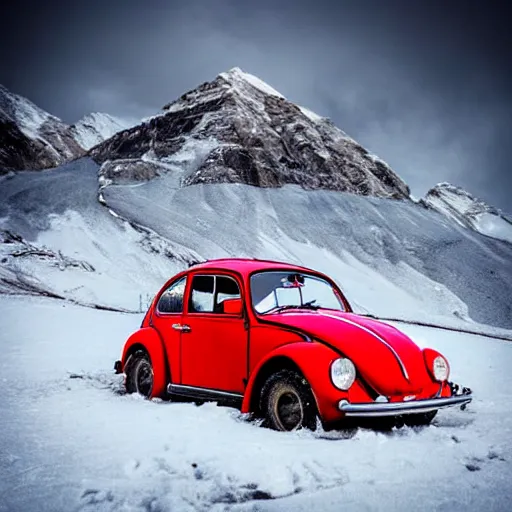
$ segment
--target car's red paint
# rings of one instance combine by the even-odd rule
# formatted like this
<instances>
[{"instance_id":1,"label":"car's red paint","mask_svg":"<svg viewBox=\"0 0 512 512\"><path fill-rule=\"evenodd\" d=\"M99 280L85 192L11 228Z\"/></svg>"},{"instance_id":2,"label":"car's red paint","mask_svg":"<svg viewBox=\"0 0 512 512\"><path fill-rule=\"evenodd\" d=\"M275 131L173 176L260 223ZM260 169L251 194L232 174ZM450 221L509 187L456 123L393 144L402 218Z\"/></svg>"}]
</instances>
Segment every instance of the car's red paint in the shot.
<instances>
[{"instance_id":1,"label":"car's red paint","mask_svg":"<svg viewBox=\"0 0 512 512\"><path fill-rule=\"evenodd\" d=\"M223 302L224 306L224 312L225 314L234 315L238 316L242 314L243 303L242 299L227 299Z\"/></svg>"},{"instance_id":2,"label":"car's red paint","mask_svg":"<svg viewBox=\"0 0 512 512\"><path fill-rule=\"evenodd\" d=\"M247 413L257 407L262 378L271 367L274 371L280 365L291 365L298 368L310 385L322 420L329 422L344 417L338 408L339 401L345 399L352 403L372 402L378 394L389 397L390 401L403 401L404 397L429 398L436 396L451 396L450 385L436 382L429 366L438 353L434 351L423 351L407 336L388 324L354 314L349 303L337 285L327 276L307 268L285 263L246 259L211 260L194 266L170 279L156 296L139 330L128 339L123 352L122 363L123 369L134 346L144 346L149 355L154 369L153 396L162 396L168 383L190 387L227 392L243 396L242 411ZM251 274L267 270L291 271L319 277L330 283L343 305L345 312L330 309L306 310L289 310L278 313L257 314L251 303ZM241 298L228 298L223 313L189 311L192 277L199 276L228 276L237 281ZM341 391L331 383L330 364L339 357L348 357L355 365L359 375L348 391ZM168 287L187 277L183 301L183 310L178 313L162 313L157 310L159 299Z\"/></svg>"},{"instance_id":3,"label":"car's red paint","mask_svg":"<svg viewBox=\"0 0 512 512\"><path fill-rule=\"evenodd\" d=\"M241 394L245 391L244 380L247 376L248 331L244 328L244 319L222 315L202 314L196 315L183 315L183 322L191 327L191 333L181 335L181 384L191 386L214 389Z\"/></svg>"},{"instance_id":4,"label":"car's red paint","mask_svg":"<svg viewBox=\"0 0 512 512\"><path fill-rule=\"evenodd\" d=\"M427 371L421 349L402 333L389 325L352 314L332 311L319 310L319 311L292 311L273 316L272 322L295 327L314 338L330 344L337 349L345 356L352 360L365 380L383 395L389 396L418 393L432 381ZM394 352L398 354L407 370L408 380L404 374ZM384 339L385 343L378 339Z\"/></svg>"}]
</instances>

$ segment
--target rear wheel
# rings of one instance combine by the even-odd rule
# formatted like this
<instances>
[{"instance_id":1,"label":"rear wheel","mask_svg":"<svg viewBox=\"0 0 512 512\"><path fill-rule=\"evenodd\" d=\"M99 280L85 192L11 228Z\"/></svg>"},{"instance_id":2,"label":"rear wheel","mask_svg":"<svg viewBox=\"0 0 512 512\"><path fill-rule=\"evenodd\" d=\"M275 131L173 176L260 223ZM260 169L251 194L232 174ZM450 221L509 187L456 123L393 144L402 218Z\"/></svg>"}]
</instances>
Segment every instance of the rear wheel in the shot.
<instances>
[{"instance_id":1,"label":"rear wheel","mask_svg":"<svg viewBox=\"0 0 512 512\"><path fill-rule=\"evenodd\" d=\"M260 397L260 409L265 419L264 425L279 431L293 431L301 428L316 429L317 410L316 405L310 386L304 377L295 371L287 370L282 370L270 376L263 386Z\"/></svg>"},{"instance_id":2,"label":"rear wheel","mask_svg":"<svg viewBox=\"0 0 512 512\"><path fill-rule=\"evenodd\" d=\"M128 393L137 393L142 395L147 398L150 398L153 390L154 376L152 365L148 355L145 352L139 351L133 355L126 369L126 388Z\"/></svg>"}]
</instances>

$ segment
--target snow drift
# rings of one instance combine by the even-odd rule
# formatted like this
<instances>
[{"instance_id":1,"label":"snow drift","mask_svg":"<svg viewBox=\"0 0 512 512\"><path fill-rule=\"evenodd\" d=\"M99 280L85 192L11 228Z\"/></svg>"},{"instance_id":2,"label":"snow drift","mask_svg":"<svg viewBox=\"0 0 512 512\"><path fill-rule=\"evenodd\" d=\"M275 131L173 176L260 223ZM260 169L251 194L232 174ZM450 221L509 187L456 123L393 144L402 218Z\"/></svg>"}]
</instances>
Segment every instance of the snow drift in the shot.
<instances>
[{"instance_id":1,"label":"snow drift","mask_svg":"<svg viewBox=\"0 0 512 512\"><path fill-rule=\"evenodd\" d=\"M363 429L350 432L306 432L284 433L266 430L234 410L209 404L198 407L193 404L148 401L133 395L122 395L122 377L113 375L111 362L118 357L124 339L140 324L142 316L92 310L49 299L0 297L0 315L4 323L0 335L0 372L6 384L0 396L0 425L0 512L62 511L107 512L266 510L282 511L339 510L341 503L344 510L478 510L505 511L512 498L510 479L512 472L512 420L508 397L511 380L512 343L415 327L405 331L422 346L428 345L446 354L453 367L453 378L470 385L475 391L475 399L466 411L454 409L440 412L430 428L402 429L386 434Z\"/></svg>"}]
</instances>

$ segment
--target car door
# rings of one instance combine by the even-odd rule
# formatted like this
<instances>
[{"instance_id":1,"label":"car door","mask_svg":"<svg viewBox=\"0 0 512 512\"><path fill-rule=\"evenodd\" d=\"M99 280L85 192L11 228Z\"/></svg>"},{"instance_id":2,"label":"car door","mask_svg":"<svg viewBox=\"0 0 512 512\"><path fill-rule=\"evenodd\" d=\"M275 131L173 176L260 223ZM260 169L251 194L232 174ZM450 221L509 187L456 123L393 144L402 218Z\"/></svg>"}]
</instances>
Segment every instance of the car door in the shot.
<instances>
[{"instance_id":1,"label":"car door","mask_svg":"<svg viewBox=\"0 0 512 512\"><path fill-rule=\"evenodd\" d=\"M188 298L182 321L184 328L181 337L181 385L240 394L244 392L247 375L248 330L244 327L243 314L228 314L223 312L223 303L225 299L241 298L241 284L234 275L200 273L191 276L187 294Z\"/></svg>"},{"instance_id":2,"label":"car door","mask_svg":"<svg viewBox=\"0 0 512 512\"><path fill-rule=\"evenodd\" d=\"M152 320L152 325L159 333L163 341L165 349L165 354L168 359L172 382L180 382L181 377L180 370L180 341L182 330L182 318L184 307L184 301L187 278L188 277L184 276L171 284L159 297Z\"/></svg>"}]
</instances>

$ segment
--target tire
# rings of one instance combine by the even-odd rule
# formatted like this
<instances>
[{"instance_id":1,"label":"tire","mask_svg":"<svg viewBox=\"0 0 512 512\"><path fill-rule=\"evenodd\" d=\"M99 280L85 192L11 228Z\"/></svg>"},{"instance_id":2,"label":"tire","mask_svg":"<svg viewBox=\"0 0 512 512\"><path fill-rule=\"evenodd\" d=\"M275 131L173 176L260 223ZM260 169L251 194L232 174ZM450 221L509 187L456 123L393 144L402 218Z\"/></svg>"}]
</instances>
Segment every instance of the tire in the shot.
<instances>
[{"instance_id":1,"label":"tire","mask_svg":"<svg viewBox=\"0 0 512 512\"><path fill-rule=\"evenodd\" d=\"M422 426L426 426L430 424L433 420L437 414L437 411L430 411L430 412L419 414L408 415L404 417L405 424L411 427Z\"/></svg>"},{"instance_id":2,"label":"tire","mask_svg":"<svg viewBox=\"0 0 512 512\"><path fill-rule=\"evenodd\" d=\"M147 398L152 396L154 377L152 365L149 356L144 352L138 350L132 357L126 370L126 389L128 393L137 393Z\"/></svg>"},{"instance_id":3,"label":"tire","mask_svg":"<svg viewBox=\"0 0 512 512\"><path fill-rule=\"evenodd\" d=\"M279 431L293 431L303 428L312 430L316 429L317 412L316 403L309 385L304 377L295 371L287 370L282 370L270 376L263 386L260 397L260 410L264 417L264 426Z\"/></svg>"}]
</instances>

